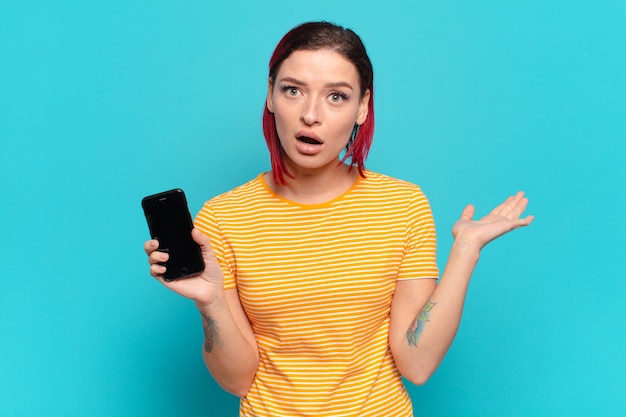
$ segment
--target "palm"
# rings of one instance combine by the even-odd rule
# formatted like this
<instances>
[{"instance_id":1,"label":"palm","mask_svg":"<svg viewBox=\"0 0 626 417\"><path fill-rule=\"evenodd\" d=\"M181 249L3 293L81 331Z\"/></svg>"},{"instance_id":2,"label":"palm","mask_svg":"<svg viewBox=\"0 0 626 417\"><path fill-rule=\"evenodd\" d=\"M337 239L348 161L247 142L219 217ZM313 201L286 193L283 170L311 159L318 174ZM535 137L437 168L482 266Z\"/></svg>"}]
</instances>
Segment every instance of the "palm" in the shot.
<instances>
[{"instance_id":1,"label":"palm","mask_svg":"<svg viewBox=\"0 0 626 417\"><path fill-rule=\"evenodd\" d=\"M214 298L223 288L224 276L216 256L211 247L209 238L195 228L192 231L192 236L201 249L205 265L204 271L198 275L168 282L162 279L162 271L158 270L154 270L154 268L161 268L157 263L166 261L162 254L155 250L154 241L146 242L145 246L151 265L151 275L160 280L164 285L180 295L201 303L205 303Z\"/></svg>"},{"instance_id":2,"label":"palm","mask_svg":"<svg viewBox=\"0 0 626 417\"><path fill-rule=\"evenodd\" d=\"M528 201L524 196L523 192L519 192L514 196L508 197L505 201L493 210L489 214L478 220L473 220L474 208L471 204L464 209L460 219L454 224L452 232L455 240L460 239L468 240L478 245L479 249L483 247L491 241L512 230L528 225L533 221L534 217L530 216L523 218L520 217L526 208Z\"/></svg>"},{"instance_id":3,"label":"palm","mask_svg":"<svg viewBox=\"0 0 626 417\"><path fill-rule=\"evenodd\" d=\"M204 271L200 274L195 276L169 282L163 282L166 286L183 296L201 302L206 302L207 299L214 297L215 292L222 288L223 284L223 274L216 257L211 247L207 237L203 235L196 229L193 230L194 238L201 248L205 265Z\"/></svg>"},{"instance_id":4,"label":"palm","mask_svg":"<svg viewBox=\"0 0 626 417\"><path fill-rule=\"evenodd\" d=\"M213 295L219 288L219 286L210 282L204 278L204 274L195 276L169 282L164 282L164 285L179 294L194 301L205 302L213 297Z\"/></svg>"}]
</instances>

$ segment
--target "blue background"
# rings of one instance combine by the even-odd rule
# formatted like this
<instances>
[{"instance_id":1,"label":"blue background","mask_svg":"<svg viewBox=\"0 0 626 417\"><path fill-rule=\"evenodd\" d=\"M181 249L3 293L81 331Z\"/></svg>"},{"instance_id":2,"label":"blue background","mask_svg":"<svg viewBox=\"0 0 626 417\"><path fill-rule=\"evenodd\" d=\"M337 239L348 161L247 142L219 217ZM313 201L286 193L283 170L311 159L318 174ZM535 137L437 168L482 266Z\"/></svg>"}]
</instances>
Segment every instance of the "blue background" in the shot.
<instances>
[{"instance_id":1,"label":"blue background","mask_svg":"<svg viewBox=\"0 0 626 417\"><path fill-rule=\"evenodd\" d=\"M486 247L471 284L461 330L439 370L424 387L410 387L417 416L622 416L626 414L626 286L624 273L626 180L626 3L622 1L479 1L471 2L381 1L254 2L150 1L26 1L0 1L0 331L0 416L236 416L238 399L221 391L205 370L200 354L202 336L199 317L191 302L170 293L149 277L141 243L149 236L140 205L142 196L174 187L184 187L194 214L205 200L242 183L270 167L260 125L266 85L266 66L273 48L286 31L301 21L327 19L352 28L363 37L375 67L377 129L368 168L420 184L431 201L438 229L442 268L451 244L450 228L466 203L474 203L481 216L511 192L526 190L535 223Z\"/></svg>"}]
</instances>

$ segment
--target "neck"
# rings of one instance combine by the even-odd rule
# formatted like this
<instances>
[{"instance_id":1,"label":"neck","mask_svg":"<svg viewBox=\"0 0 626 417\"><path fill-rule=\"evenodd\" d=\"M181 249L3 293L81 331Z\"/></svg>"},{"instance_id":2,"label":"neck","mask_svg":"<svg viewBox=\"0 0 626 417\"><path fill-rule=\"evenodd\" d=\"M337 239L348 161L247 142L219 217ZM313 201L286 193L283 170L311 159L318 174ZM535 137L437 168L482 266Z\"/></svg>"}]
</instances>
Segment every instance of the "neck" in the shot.
<instances>
[{"instance_id":1,"label":"neck","mask_svg":"<svg viewBox=\"0 0 626 417\"><path fill-rule=\"evenodd\" d=\"M297 203L306 204L322 204L340 196L350 189L353 186L359 175L358 169L354 168L350 170L350 167L344 164L340 164L333 169L327 169L315 172L307 172L289 167L289 171L295 178L286 177L287 185L276 184L271 173L267 173L264 178L269 187L276 193L282 197Z\"/></svg>"}]
</instances>

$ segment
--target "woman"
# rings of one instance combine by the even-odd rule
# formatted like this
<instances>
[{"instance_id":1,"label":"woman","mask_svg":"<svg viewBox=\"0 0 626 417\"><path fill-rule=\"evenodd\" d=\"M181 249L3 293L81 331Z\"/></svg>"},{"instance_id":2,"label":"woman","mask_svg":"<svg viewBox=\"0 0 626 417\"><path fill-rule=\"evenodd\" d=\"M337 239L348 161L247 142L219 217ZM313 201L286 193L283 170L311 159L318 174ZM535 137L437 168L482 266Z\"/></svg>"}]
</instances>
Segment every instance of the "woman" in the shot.
<instances>
[{"instance_id":1,"label":"woman","mask_svg":"<svg viewBox=\"0 0 626 417\"><path fill-rule=\"evenodd\" d=\"M469 279L484 245L506 232L531 223L533 217L520 218L528 202L521 192L511 197L481 220L473 221L473 206L467 206L453 229L454 243L440 282L435 256L436 248L434 222L427 199L418 186L366 170L363 165L372 140L374 121L372 66L360 38L351 31L325 22L310 22L294 28L281 40L271 59L263 127L271 156L272 170L231 191L208 201L197 216L193 237L202 248L207 269L199 276L171 282L161 280L168 254L159 252L157 240L145 242L151 274L172 290L195 301L202 318L205 337L202 355L211 374L224 389L241 397L241 416L412 416L411 401L402 383L402 375L415 384L423 384L439 365L457 332Z\"/></svg>"}]
</instances>

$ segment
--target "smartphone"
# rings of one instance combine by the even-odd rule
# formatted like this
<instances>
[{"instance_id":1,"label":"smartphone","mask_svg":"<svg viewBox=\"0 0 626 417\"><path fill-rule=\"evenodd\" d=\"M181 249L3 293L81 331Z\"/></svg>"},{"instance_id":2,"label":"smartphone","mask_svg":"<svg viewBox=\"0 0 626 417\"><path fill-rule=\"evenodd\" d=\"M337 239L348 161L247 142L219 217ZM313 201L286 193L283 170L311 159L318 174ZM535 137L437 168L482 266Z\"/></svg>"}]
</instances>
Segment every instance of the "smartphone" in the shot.
<instances>
[{"instance_id":1,"label":"smartphone","mask_svg":"<svg viewBox=\"0 0 626 417\"><path fill-rule=\"evenodd\" d=\"M170 281L199 274L204 270L205 266L200 247L193 239L191 235L193 224L185 194L182 189L173 189L164 192L148 196L142 199L142 205L149 229L151 237L159 242L158 250L169 253L169 260L162 264L167 268L163 276L166 281Z\"/></svg>"}]
</instances>

